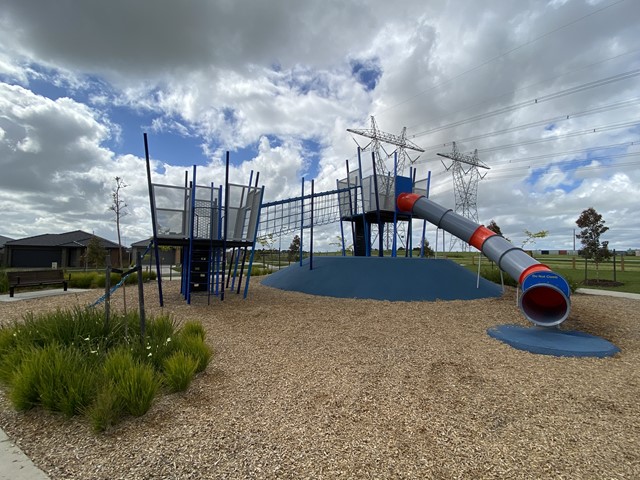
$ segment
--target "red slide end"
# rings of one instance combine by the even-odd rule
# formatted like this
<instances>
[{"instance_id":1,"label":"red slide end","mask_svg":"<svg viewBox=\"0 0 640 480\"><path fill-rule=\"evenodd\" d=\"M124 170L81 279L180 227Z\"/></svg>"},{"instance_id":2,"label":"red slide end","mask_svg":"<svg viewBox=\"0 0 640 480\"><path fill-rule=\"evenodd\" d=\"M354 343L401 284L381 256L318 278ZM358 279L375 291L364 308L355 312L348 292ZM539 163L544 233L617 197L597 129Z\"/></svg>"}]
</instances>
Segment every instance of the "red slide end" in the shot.
<instances>
[{"instance_id":1,"label":"red slide end","mask_svg":"<svg viewBox=\"0 0 640 480\"><path fill-rule=\"evenodd\" d=\"M482 246L486 240L488 238L492 236L496 235L496 233L481 225L474 232L469 240L469 244L478 250L482 252Z\"/></svg>"},{"instance_id":2,"label":"red slide end","mask_svg":"<svg viewBox=\"0 0 640 480\"><path fill-rule=\"evenodd\" d=\"M519 283L522 284L525 278L530 274L537 272L547 271L551 271L551 269L547 266L543 264L534 264L522 271L518 280Z\"/></svg>"},{"instance_id":3,"label":"red slide end","mask_svg":"<svg viewBox=\"0 0 640 480\"><path fill-rule=\"evenodd\" d=\"M408 212L412 212L415 202L420 198L424 196L413 193L402 193L398 196L397 203L398 208L402 211Z\"/></svg>"}]
</instances>

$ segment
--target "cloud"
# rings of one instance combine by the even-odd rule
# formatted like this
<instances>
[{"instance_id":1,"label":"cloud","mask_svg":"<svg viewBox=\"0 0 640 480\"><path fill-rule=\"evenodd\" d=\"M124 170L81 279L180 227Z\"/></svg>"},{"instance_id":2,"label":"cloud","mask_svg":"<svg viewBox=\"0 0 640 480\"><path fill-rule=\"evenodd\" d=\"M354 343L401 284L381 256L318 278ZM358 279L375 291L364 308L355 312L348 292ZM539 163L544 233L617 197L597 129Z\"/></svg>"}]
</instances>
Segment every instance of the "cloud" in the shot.
<instances>
[{"instance_id":1,"label":"cloud","mask_svg":"<svg viewBox=\"0 0 640 480\"><path fill-rule=\"evenodd\" d=\"M122 176L130 186L125 191L131 211L124 224L128 236L148 236L149 228L144 167L139 145L132 147L129 138L149 131L155 180L182 185L186 160L153 149L160 139L175 138L201 152L200 177L220 182L225 150L232 150L232 181L247 183L251 170L259 172L268 200L298 195L301 175L316 176L316 187L329 191L346 174L345 159L355 165L355 144L345 128L368 128L370 115L375 115L381 130L398 135L406 125L408 138L427 149L415 166L421 179L431 170L434 199L453 206L452 180L435 153L449 151L455 139L466 152L478 148L491 170L479 186L478 205L481 221L497 220L506 236L518 239L524 230L550 229L549 245L567 241L563 232L590 203L614 224L627 225L618 240L628 247L638 242L632 231L640 224L623 216L620 204L637 194L637 157L615 155L636 153L637 126L573 136L567 134L637 119L637 104L577 117L572 115L638 96L638 76L538 102L534 100L640 68L636 20L640 7L632 0L612 5L580 1L481 2L425 1L386 2L332 1L315 3L286 0L259 2L221 0L181 3L166 0L142 2L88 0L80 3L6 0L0 13L0 113L0 202L9 215L13 237L81 225L108 233L114 230L106 210L113 176ZM555 117L554 122L499 134L505 129ZM478 116L520 103L523 107L491 116ZM617 150L602 147L623 143Z\"/></svg>"}]
</instances>

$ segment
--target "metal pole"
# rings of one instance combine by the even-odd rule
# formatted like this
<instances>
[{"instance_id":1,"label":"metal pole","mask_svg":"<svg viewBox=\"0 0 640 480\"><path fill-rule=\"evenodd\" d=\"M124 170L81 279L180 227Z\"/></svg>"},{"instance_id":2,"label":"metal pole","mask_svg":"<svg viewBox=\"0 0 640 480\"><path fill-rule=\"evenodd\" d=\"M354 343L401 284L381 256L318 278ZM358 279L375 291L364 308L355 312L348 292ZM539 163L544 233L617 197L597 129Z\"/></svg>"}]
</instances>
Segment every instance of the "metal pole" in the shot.
<instances>
[{"instance_id":1,"label":"metal pole","mask_svg":"<svg viewBox=\"0 0 640 480\"><path fill-rule=\"evenodd\" d=\"M615 282L617 281L616 272L616 251L614 248L613 253L613 281Z\"/></svg>"},{"instance_id":2,"label":"metal pole","mask_svg":"<svg viewBox=\"0 0 640 480\"><path fill-rule=\"evenodd\" d=\"M309 257L309 269L312 270L313 268L313 234L314 212L314 178L311 181L311 191L310 206L311 210L310 215L310 233L309 252L310 256Z\"/></svg>"},{"instance_id":3,"label":"metal pole","mask_svg":"<svg viewBox=\"0 0 640 480\"><path fill-rule=\"evenodd\" d=\"M301 193L300 224L300 240L299 257L300 255L299 261L299 265L302 266L303 254L303 242L304 220L304 177L302 177L301 185L302 185L301 189Z\"/></svg>"},{"instance_id":4,"label":"metal pole","mask_svg":"<svg viewBox=\"0 0 640 480\"><path fill-rule=\"evenodd\" d=\"M110 307L111 273L110 257L108 255L106 258L105 281L105 330L109 329L110 319Z\"/></svg>"},{"instance_id":5,"label":"metal pole","mask_svg":"<svg viewBox=\"0 0 640 480\"><path fill-rule=\"evenodd\" d=\"M372 154L373 176L374 182L374 190L376 207L376 211L378 227L378 247L379 251L378 256L382 257L384 252L383 251L384 247L383 238L383 225L381 219L379 203L379 194L378 189L377 176L375 166L375 154L373 151Z\"/></svg>"},{"instance_id":6,"label":"metal pole","mask_svg":"<svg viewBox=\"0 0 640 480\"><path fill-rule=\"evenodd\" d=\"M144 345L146 330L146 320L145 315L144 294L143 284L142 267L142 260L141 253L137 252L136 266L138 279L138 288L139 308L140 324L141 340Z\"/></svg>"},{"instance_id":7,"label":"metal pole","mask_svg":"<svg viewBox=\"0 0 640 480\"><path fill-rule=\"evenodd\" d=\"M151 180L150 161L147 133L143 133L144 142L146 166L150 203L152 224L152 230L154 241L154 251L156 259L157 280L158 284L159 300L160 306L163 307L163 298L162 285L161 270L159 260L159 252L157 232L156 213L155 201L153 188Z\"/></svg>"}]
</instances>

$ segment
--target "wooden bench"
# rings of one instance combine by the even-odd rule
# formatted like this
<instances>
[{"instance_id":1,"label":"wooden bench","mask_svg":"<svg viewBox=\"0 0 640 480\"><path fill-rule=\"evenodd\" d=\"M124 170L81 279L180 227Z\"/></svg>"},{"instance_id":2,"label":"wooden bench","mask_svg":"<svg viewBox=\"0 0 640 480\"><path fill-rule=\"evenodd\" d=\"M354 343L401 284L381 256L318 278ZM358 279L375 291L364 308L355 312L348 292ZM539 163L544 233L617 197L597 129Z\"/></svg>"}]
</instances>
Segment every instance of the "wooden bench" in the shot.
<instances>
[{"instance_id":1,"label":"wooden bench","mask_svg":"<svg viewBox=\"0 0 640 480\"><path fill-rule=\"evenodd\" d=\"M27 287L62 284L64 291L67 291L68 285L68 280L64 278L64 273L62 269L50 269L46 270L15 271L7 272L9 287L10 297L14 297L14 290L18 287Z\"/></svg>"}]
</instances>

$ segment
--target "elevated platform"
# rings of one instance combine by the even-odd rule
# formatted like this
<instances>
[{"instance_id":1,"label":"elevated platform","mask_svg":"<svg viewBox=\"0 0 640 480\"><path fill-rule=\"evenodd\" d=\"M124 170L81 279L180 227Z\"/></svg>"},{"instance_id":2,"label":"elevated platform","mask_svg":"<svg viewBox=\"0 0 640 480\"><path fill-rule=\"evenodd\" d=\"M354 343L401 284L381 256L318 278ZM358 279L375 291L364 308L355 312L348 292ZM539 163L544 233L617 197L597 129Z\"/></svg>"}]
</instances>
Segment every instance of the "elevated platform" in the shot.
<instances>
[{"instance_id":1,"label":"elevated platform","mask_svg":"<svg viewBox=\"0 0 640 480\"><path fill-rule=\"evenodd\" d=\"M474 273L451 260L443 259L434 259L375 257L313 257L313 270L309 269L308 260L301 267L298 263L267 276L261 284L280 289L331 297L402 301L468 300L502 296L502 287L480 277L479 288L476 288L477 277Z\"/></svg>"}]
</instances>

